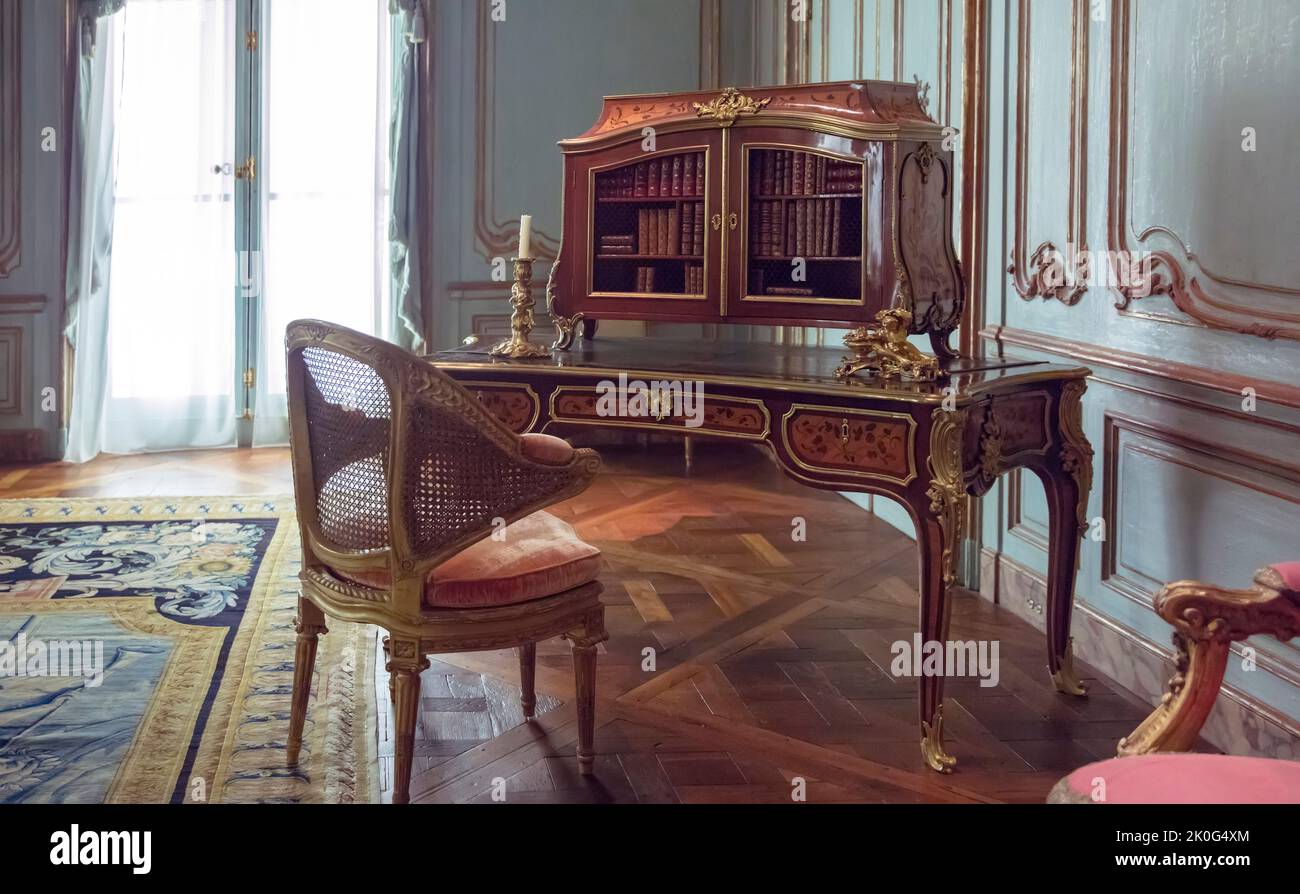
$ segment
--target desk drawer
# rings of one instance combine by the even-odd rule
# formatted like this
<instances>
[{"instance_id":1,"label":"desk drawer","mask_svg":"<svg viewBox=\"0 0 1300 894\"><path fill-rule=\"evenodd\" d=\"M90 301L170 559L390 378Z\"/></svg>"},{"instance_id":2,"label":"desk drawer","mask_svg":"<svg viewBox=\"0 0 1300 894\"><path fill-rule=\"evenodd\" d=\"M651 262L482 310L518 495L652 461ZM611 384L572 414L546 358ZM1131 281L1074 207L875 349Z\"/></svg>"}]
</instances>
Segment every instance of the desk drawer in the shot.
<instances>
[{"instance_id":1,"label":"desk drawer","mask_svg":"<svg viewBox=\"0 0 1300 894\"><path fill-rule=\"evenodd\" d=\"M681 429L687 434L704 434L758 440L766 439L770 428L770 416L762 401L739 398L714 398L705 391L699 426L688 426L686 415L673 415L674 404L669 397L660 406L658 401L647 401L642 412L633 392L613 392L613 397L600 402L606 392L587 386L561 386L554 391L551 398L551 418L557 422L598 425L619 428L662 429ZM614 408L614 413L604 412Z\"/></svg>"},{"instance_id":2,"label":"desk drawer","mask_svg":"<svg viewBox=\"0 0 1300 894\"><path fill-rule=\"evenodd\" d=\"M540 404L537 394L528 385L514 385L486 382L461 382L463 386L478 398L489 411L516 433L524 433L532 430L537 420L540 409Z\"/></svg>"},{"instance_id":3,"label":"desk drawer","mask_svg":"<svg viewBox=\"0 0 1300 894\"><path fill-rule=\"evenodd\" d=\"M796 464L806 470L855 477L885 479L905 485L916 476L913 458L916 422L907 414L799 404L794 404L782 420L782 435L787 452Z\"/></svg>"}]
</instances>

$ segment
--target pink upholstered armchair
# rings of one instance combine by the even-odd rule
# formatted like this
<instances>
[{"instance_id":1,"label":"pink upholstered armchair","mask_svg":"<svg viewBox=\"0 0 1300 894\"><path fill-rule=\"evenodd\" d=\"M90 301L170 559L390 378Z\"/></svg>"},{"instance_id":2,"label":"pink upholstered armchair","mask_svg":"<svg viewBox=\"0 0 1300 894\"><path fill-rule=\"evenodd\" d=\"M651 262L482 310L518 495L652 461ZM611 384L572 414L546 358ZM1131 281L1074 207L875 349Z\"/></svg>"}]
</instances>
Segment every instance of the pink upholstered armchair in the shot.
<instances>
[{"instance_id":1,"label":"pink upholstered armchair","mask_svg":"<svg viewBox=\"0 0 1300 894\"><path fill-rule=\"evenodd\" d=\"M1175 628L1176 671L1160 704L1133 733L1120 741L1117 758L1086 765L1060 781L1049 796L1051 802L1166 803L1300 803L1300 762L1251 757L1182 753L1194 745L1219 693L1232 642L1265 633L1285 642L1300 632L1300 561L1269 566L1256 572L1251 590L1229 590L1190 580L1168 584L1156 597L1155 610Z\"/></svg>"}]
</instances>

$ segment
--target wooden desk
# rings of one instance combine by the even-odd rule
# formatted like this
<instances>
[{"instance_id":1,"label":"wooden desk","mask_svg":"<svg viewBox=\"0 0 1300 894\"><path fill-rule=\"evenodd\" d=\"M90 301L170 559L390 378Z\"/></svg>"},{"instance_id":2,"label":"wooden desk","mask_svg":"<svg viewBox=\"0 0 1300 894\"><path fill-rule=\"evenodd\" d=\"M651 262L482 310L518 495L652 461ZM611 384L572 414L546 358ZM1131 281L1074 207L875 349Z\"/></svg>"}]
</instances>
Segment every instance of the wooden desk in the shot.
<instances>
[{"instance_id":1,"label":"wooden desk","mask_svg":"<svg viewBox=\"0 0 1300 894\"><path fill-rule=\"evenodd\" d=\"M937 383L838 381L832 374L843 352L832 348L771 346L751 343L599 338L541 360L493 360L482 347L433 354L430 361L476 393L495 414L517 432L561 432L568 425L653 430L766 444L788 476L815 488L880 494L902 503L915 523L920 556L920 631L924 641L947 641L950 588L954 582L969 496L983 496L1001 473L1017 468L1032 469L1044 483L1050 515L1047 619L1048 670L1060 692L1084 695L1072 666L1070 622L1080 537L1087 531L1086 506L1092 473L1092 449L1082 431L1081 404L1089 369L1028 361L956 361ZM702 424L689 429L668 401L648 401L648 416L601 415L601 382L617 384L625 374L627 392L654 381L703 383ZM928 767L946 773L954 763L942 744L943 676L923 676L920 681L921 749Z\"/></svg>"}]
</instances>

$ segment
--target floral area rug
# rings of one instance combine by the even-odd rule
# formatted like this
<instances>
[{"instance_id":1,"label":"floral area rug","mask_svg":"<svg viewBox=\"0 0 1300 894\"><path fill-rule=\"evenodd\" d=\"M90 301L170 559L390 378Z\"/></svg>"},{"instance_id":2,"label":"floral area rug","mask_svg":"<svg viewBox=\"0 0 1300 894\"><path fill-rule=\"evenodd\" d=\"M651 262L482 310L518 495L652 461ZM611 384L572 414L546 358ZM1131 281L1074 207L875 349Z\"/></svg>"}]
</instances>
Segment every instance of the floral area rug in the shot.
<instances>
[{"instance_id":1,"label":"floral area rug","mask_svg":"<svg viewBox=\"0 0 1300 894\"><path fill-rule=\"evenodd\" d=\"M327 802L378 801L370 654L373 629L332 621L320 647L302 754L297 768L284 763L294 659L300 545L292 498L134 500L45 499L0 501L0 802L92 803Z\"/></svg>"}]
</instances>

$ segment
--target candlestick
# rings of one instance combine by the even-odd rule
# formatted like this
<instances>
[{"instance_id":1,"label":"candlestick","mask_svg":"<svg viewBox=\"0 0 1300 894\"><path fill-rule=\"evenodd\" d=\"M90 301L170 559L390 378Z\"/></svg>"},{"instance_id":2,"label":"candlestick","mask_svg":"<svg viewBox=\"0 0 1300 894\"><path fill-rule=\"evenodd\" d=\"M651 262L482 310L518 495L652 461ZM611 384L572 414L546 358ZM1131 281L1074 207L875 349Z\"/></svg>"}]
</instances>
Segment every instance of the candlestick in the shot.
<instances>
[{"instance_id":1,"label":"candlestick","mask_svg":"<svg viewBox=\"0 0 1300 894\"><path fill-rule=\"evenodd\" d=\"M531 245L532 215L524 214L520 220L519 251L519 258L528 259L532 259Z\"/></svg>"},{"instance_id":2,"label":"candlestick","mask_svg":"<svg viewBox=\"0 0 1300 894\"><path fill-rule=\"evenodd\" d=\"M529 336L534 325L533 309L535 305L532 295L531 283L533 259L528 257L518 257L513 260L515 279L511 292L511 337L495 345L490 352L491 356L518 359L550 357L549 348L529 341ZM521 240L526 231L521 227Z\"/></svg>"}]
</instances>

